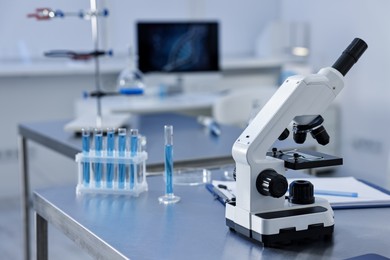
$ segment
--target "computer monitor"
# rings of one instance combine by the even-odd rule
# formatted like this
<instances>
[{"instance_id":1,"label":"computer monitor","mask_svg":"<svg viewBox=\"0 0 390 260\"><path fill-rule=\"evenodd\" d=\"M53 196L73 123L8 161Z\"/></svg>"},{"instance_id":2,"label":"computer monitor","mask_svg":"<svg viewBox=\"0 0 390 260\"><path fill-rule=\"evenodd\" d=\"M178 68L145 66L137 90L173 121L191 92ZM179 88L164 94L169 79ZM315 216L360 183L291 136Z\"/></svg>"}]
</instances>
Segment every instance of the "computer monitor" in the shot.
<instances>
[{"instance_id":1,"label":"computer monitor","mask_svg":"<svg viewBox=\"0 0 390 260\"><path fill-rule=\"evenodd\" d=\"M156 72L165 73L179 73L206 72L214 72L219 71L219 35L218 22L214 21L188 21L164 22L137 22L137 29L138 69L144 73Z\"/></svg>"}]
</instances>

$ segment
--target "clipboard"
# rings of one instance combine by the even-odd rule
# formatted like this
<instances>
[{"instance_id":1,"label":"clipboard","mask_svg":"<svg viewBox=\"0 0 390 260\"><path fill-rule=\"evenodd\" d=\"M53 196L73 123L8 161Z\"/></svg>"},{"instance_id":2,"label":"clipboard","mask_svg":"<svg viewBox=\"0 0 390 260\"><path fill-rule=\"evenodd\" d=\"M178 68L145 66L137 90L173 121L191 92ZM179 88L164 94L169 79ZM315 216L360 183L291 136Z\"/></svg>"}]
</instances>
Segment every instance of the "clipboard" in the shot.
<instances>
[{"instance_id":1,"label":"clipboard","mask_svg":"<svg viewBox=\"0 0 390 260\"><path fill-rule=\"evenodd\" d=\"M314 187L318 187L321 189L327 189L331 188L341 190L346 187L349 187L358 193L358 198L352 198L344 197L315 195L315 197L322 197L328 200L331 206L334 210L347 209L370 208L377 208L390 207L390 191L379 186L364 180L357 179L353 177L333 177L329 178L302 178L311 181L314 185ZM225 206L225 203L235 199L235 183L231 181L215 181L206 185L207 190L219 201ZM296 179L288 179L289 183ZM219 185L223 186L218 187Z\"/></svg>"}]
</instances>

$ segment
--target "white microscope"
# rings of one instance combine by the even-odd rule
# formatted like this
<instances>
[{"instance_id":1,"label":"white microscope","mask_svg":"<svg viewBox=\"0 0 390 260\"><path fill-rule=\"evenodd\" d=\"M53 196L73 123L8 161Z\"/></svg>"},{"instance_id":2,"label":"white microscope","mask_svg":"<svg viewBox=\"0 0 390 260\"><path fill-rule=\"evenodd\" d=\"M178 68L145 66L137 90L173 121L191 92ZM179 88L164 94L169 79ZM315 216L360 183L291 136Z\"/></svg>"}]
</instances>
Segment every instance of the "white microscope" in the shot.
<instances>
[{"instance_id":1,"label":"white microscope","mask_svg":"<svg viewBox=\"0 0 390 260\"><path fill-rule=\"evenodd\" d=\"M340 158L319 153L306 151L301 153L297 151L292 154L287 154L275 149L271 152L267 152L278 137L280 141L288 137L289 133L286 127L293 121L293 128L294 140L298 143L303 143L308 133L322 145L326 145L329 141L329 136L322 125L323 119L320 115L342 90L344 77L368 47L363 40L355 38L342 54L332 67L323 68L316 74L305 76L291 76L281 86L234 143L232 153L236 166L235 172L236 180L236 200L226 204L226 224L232 230L261 242L266 246L308 238L317 237L327 238L332 236L334 227L334 213L327 200L313 197L313 185L307 181L294 181L288 188L288 183L283 174L287 168L296 169L302 169L343 164ZM289 197L284 195L289 189Z\"/></svg>"}]
</instances>

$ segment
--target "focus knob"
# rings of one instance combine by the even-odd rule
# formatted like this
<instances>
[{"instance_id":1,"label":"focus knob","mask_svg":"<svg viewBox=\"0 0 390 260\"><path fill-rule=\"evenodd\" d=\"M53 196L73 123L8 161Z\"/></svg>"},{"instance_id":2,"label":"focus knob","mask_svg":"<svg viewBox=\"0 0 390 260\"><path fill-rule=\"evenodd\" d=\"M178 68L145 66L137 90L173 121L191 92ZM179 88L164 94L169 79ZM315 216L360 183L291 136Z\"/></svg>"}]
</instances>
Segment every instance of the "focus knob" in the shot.
<instances>
[{"instance_id":1,"label":"focus knob","mask_svg":"<svg viewBox=\"0 0 390 260\"><path fill-rule=\"evenodd\" d=\"M286 179L283 175L278 174L276 171L269 169L262 171L258 176L256 180L256 187L258 192L263 195L267 196L271 196L277 198L284 196L286 192L288 187L288 183Z\"/></svg>"},{"instance_id":2,"label":"focus knob","mask_svg":"<svg viewBox=\"0 0 390 260\"><path fill-rule=\"evenodd\" d=\"M314 203L315 200L314 195L314 188L312 183L308 181L304 180L296 180L291 183L289 187L289 200L291 203L298 204L310 204Z\"/></svg>"}]
</instances>

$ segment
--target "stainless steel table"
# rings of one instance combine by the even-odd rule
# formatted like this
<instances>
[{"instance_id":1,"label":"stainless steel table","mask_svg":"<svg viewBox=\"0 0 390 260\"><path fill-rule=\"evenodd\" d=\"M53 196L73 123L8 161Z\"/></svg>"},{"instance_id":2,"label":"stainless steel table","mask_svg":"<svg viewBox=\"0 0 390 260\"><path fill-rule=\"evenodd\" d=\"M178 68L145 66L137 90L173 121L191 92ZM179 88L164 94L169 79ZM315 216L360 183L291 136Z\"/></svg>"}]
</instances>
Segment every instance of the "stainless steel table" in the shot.
<instances>
[{"instance_id":1,"label":"stainless steel table","mask_svg":"<svg viewBox=\"0 0 390 260\"><path fill-rule=\"evenodd\" d=\"M147 167L149 171L154 170L159 170L163 165L163 127L166 123L174 125L175 145L175 165L178 166L190 165L190 166L219 164L231 161L231 146L242 130L235 127L221 126L222 134L218 137L210 135L202 126L197 123L196 117L192 117L175 114L147 114L139 116L133 116L130 122L130 127L139 129L140 133L147 137L147 148L148 154ZM31 123L23 123L18 126L19 138L20 165L22 182L22 206L24 230L25 259L30 259L30 230L29 226L30 214L30 190L28 164L28 156L27 149L28 141L32 141L51 149L69 158L74 159L76 154L81 151L81 139L73 134L64 131L64 125L69 121L64 120L60 121L39 122Z\"/></svg>"},{"instance_id":2,"label":"stainless steel table","mask_svg":"<svg viewBox=\"0 0 390 260\"><path fill-rule=\"evenodd\" d=\"M390 213L390 208L339 210L335 211L335 233L332 241L315 240L304 243L295 243L278 248L263 248L260 243L254 242L231 231L225 225L224 206L214 199L204 186L188 187L175 185L175 193L183 198L178 204L166 206L158 203L158 196L163 195L164 185L161 176L148 177L149 191L136 198L121 196L76 196L74 187L67 187L34 191L33 204L37 219L36 231L38 259L47 259L47 238L48 223L55 226L96 259L262 259L343 259L373 253L390 257L390 249L388 217Z\"/></svg>"}]
</instances>

